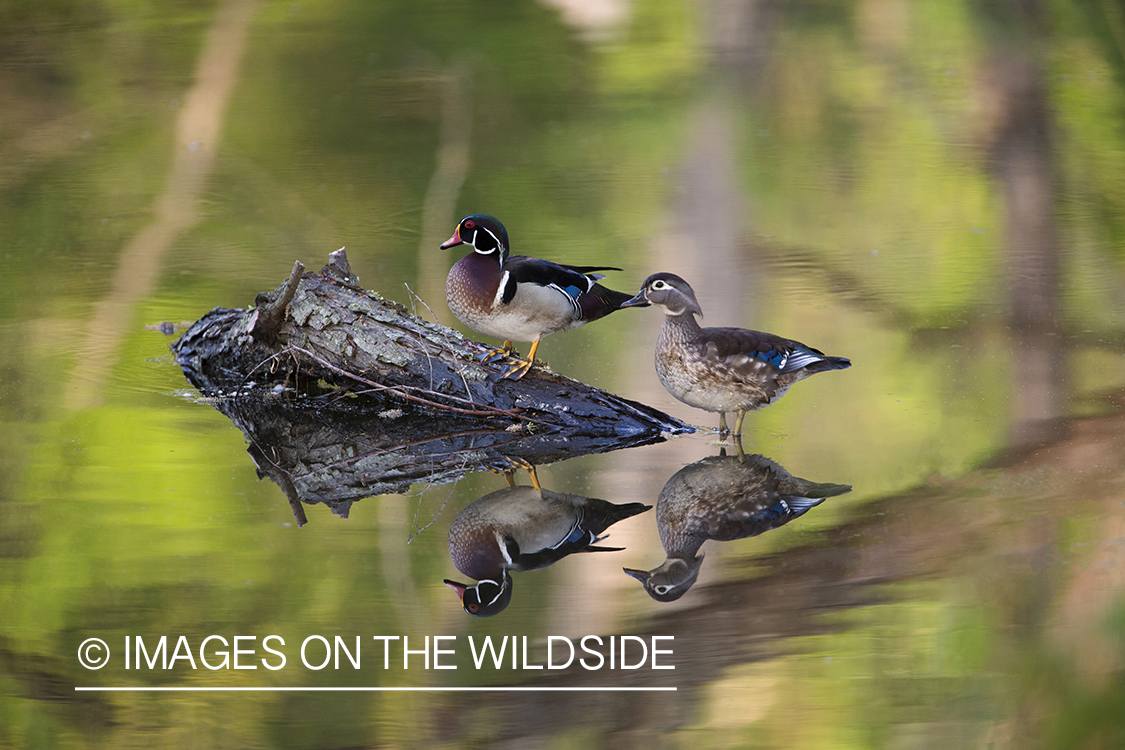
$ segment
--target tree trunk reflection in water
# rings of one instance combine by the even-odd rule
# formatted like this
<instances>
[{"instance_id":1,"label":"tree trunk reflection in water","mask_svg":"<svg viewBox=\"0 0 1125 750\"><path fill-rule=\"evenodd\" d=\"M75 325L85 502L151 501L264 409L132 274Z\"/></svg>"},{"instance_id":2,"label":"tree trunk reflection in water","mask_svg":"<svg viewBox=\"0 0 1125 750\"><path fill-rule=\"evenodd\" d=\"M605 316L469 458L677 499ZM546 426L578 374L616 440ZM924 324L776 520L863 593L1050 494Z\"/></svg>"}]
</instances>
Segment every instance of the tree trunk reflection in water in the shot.
<instances>
[{"instance_id":1,"label":"tree trunk reflection in water","mask_svg":"<svg viewBox=\"0 0 1125 750\"><path fill-rule=\"evenodd\" d=\"M448 238L459 217L455 215L455 208L471 163L471 136L473 119L472 75L469 63L461 60L448 68L440 77L440 115L439 142L436 154L434 171L425 195L421 218L421 236L417 259L419 287L416 291L438 322L448 325L453 323L445 303L445 276L452 263L449 251L439 249L439 245Z\"/></svg>"},{"instance_id":2,"label":"tree trunk reflection in water","mask_svg":"<svg viewBox=\"0 0 1125 750\"><path fill-rule=\"evenodd\" d=\"M1034 53L1042 11L1039 3L1022 0L994 0L996 14L1009 21L1010 35L985 71L989 109L994 116L990 136L996 174L1000 183L1006 216L1006 259L1008 282L1008 322L1012 336L1014 389L1014 404L1010 427L1011 449L1019 450L1066 437L1058 433L1065 406L1064 388L1065 344L1059 322L1060 248L1056 223L1053 130L1044 73Z\"/></svg>"},{"instance_id":3,"label":"tree trunk reflection in water","mask_svg":"<svg viewBox=\"0 0 1125 750\"><path fill-rule=\"evenodd\" d=\"M711 67L685 111L686 126L683 160L668 181L675 188L666 210L654 229L651 261L643 276L665 270L687 278L701 299L705 314L702 325L758 328L755 317L763 297L756 290L767 288L770 269L757 258L747 209L753 202L741 186L737 164L746 92L757 89L763 76L772 25L761 23L760 2L740 0L712 0L698 7ZM625 391L642 402L654 404L693 423L713 428L712 415L684 405L672 398L658 381L653 363L655 345L664 316L651 310L638 321L632 360L642 365L634 369ZM620 481L648 503L656 499L667 476L653 469L644 453L619 455L595 493L614 498ZM569 612L557 612L559 624L587 623L606 614L596 597L588 597L580 609L568 602ZM695 446L685 441L674 463L681 466L697 459ZM711 579L714 568L701 572L701 582ZM573 565L565 575L579 575ZM608 570L613 564L608 560L602 563ZM618 589L631 584L618 581ZM635 540L621 539L626 546Z\"/></svg>"},{"instance_id":4,"label":"tree trunk reflection in water","mask_svg":"<svg viewBox=\"0 0 1125 750\"><path fill-rule=\"evenodd\" d=\"M214 163L222 131L226 106L241 69L242 55L256 4L254 0L230 0L219 7L198 61L193 86L185 95L176 125L175 154L164 191L154 202L153 221L134 236L122 250L105 297L95 304L66 394L66 405L72 409L81 409L96 404L116 358L116 351L128 329L137 301L152 294L160 277L161 263L167 249L180 233L194 225L199 219L198 202Z\"/></svg>"}]
</instances>

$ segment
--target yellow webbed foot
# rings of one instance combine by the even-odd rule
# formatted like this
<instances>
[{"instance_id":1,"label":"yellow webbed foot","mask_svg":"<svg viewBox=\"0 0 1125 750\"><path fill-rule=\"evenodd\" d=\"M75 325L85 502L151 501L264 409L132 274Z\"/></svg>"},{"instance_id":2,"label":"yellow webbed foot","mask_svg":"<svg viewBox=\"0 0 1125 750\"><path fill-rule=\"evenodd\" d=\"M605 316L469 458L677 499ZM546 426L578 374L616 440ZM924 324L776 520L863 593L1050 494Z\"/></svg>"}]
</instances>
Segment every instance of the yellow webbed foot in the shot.
<instances>
[{"instance_id":1,"label":"yellow webbed foot","mask_svg":"<svg viewBox=\"0 0 1125 750\"><path fill-rule=\"evenodd\" d=\"M501 456L502 465L485 467L491 472L503 474L509 487L515 487L514 474L519 468L528 471L533 486L537 491L542 491L536 472L535 466L523 458L507 456Z\"/></svg>"},{"instance_id":2,"label":"yellow webbed foot","mask_svg":"<svg viewBox=\"0 0 1125 750\"><path fill-rule=\"evenodd\" d=\"M517 360L516 364L503 375L501 379L512 379L519 380L529 371L534 364L536 353L541 337L534 341L528 356L526 360Z\"/></svg>"},{"instance_id":3,"label":"yellow webbed foot","mask_svg":"<svg viewBox=\"0 0 1125 750\"><path fill-rule=\"evenodd\" d=\"M493 349L481 355L481 359L482 363L488 364L507 359L512 358L515 353L513 345L511 341L505 341L503 346L497 349Z\"/></svg>"},{"instance_id":4,"label":"yellow webbed foot","mask_svg":"<svg viewBox=\"0 0 1125 750\"><path fill-rule=\"evenodd\" d=\"M517 359L515 364L506 372L502 375L502 379L511 379L520 380L530 370L534 363L531 359L526 360Z\"/></svg>"}]
</instances>

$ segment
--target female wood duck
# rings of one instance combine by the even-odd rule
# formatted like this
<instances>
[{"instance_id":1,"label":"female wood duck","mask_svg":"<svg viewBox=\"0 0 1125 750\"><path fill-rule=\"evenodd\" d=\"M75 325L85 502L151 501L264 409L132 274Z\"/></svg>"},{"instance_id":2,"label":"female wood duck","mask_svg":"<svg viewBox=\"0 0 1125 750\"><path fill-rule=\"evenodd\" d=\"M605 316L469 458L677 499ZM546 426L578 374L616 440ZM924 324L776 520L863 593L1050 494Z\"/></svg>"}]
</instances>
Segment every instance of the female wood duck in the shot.
<instances>
[{"instance_id":1,"label":"female wood duck","mask_svg":"<svg viewBox=\"0 0 1125 750\"><path fill-rule=\"evenodd\" d=\"M533 341L528 359L520 360L502 376L520 378L533 366L540 338L551 333L580 326L616 311L630 296L604 287L595 282L606 277L596 271L621 269L610 267L568 266L520 255L510 255L507 230L496 218L485 215L470 215L461 220L451 238L440 246L444 249L463 244L470 245L474 251L455 263L447 276L446 291L448 306L461 322L479 333L504 339L504 347L494 351L489 359L513 356L512 341Z\"/></svg>"},{"instance_id":2,"label":"female wood duck","mask_svg":"<svg viewBox=\"0 0 1125 750\"><path fill-rule=\"evenodd\" d=\"M467 613L480 617L493 616L508 607L512 592L512 573L544 568L575 552L617 551L623 548L593 546L605 537L599 536L613 524L652 508L641 503L615 504L603 500L553 492L526 486L515 486L493 492L477 500L462 510L450 527L448 541L450 556L460 572L478 581L473 586L445 579L445 584L457 592Z\"/></svg>"},{"instance_id":3,"label":"female wood duck","mask_svg":"<svg viewBox=\"0 0 1125 750\"><path fill-rule=\"evenodd\" d=\"M654 570L646 571L624 568L625 573L640 581L652 598L665 603L679 599L696 581L703 559L697 552L706 540L728 541L755 536L787 524L830 497L850 492L850 485L815 483L793 476L778 464L762 456L721 456L707 458L683 468L667 481L657 501L656 520L666 560Z\"/></svg>"},{"instance_id":4,"label":"female wood duck","mask_svg":"<svg viewBox=\"0 0 1125 750\"><path fill-rule=\"evenodd\" d=\"M665 308L666 315L657 343L655 358L656 371L662 384L677 399L692 406L720 414L719 435L725 437L728 433L725 416L727 412L738 411L735 435L740 436L746 411L761 408L779 399L793 383L818 372L851 367L850 359L826 355L802 343L768 333L731 327L701 328L695 318L702 310L690 285L680 277L669 273L657 273L646 279L639 293L619 306L624 307L659 305Z\"/></svg>"}]
</instances>

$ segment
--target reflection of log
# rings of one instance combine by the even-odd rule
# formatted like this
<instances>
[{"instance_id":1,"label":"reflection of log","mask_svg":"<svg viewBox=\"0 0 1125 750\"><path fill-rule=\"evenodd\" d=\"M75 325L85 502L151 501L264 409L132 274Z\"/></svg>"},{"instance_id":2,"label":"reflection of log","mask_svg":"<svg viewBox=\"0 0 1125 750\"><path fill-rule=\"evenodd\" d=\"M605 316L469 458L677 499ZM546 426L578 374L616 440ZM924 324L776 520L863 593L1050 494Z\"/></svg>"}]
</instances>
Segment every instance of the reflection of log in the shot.
<instances>
[{"instance_id":1,"label":"reflection of log","mask_svg":"<svg viewBox=\"0 0 1125 750\"><path fill-rule=\"evenodd\" d=\"M247 435L257 467L284 488L301 523L300 502L326 502L343 515L352 499L376 494L405 491L413 482L444 482L483 467L501 467L507 458L539 463L660 440L665 435L692 431L691 427L663 413L537 367L519 381L500 379L504 364L483 365L477 357L488 349L448 328L418 319L398 304L360 290L341 249L319 274L303 274L298 262L290 279L272 293L259 295L257 307L247 311L216 308L195 323L172 347L187 378L204 394L221 398L218 405Z\"/></svg>"},{"instance_id":2,"label":"reflection of log","mask_svg":"<svg viewBox=\"0 0 1125 750\"><path fill-rule=\"evenodd\" d=\"M427 409L399 408L390 403L381 407L355 399L313 400L315 405L280 397L221 399L216 405L245 434L250 444L248 450L261 476L270 478L286 492L299 526L306 522L302 504L326 503L339 516L346 517L354 500L381 494L406 492L413 483L449 483L468 473L485 469L499 471L526 464L545 464L584 454L603 452L661 440L657 433L627 437L568 429L527 429L518 421L513 428L477 418L433 414Z\"/></svg>"}]
</instances>

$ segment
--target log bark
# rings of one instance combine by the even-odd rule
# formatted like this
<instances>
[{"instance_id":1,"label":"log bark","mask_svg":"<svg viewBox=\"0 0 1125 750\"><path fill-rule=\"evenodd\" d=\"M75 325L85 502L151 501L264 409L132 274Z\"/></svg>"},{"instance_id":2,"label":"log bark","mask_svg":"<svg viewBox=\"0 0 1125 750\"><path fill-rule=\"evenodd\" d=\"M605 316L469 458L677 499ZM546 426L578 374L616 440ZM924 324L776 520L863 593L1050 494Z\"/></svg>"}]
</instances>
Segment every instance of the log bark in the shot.
<instances>
[{"instance_id":1,"label":"log bark","mask_svg":"<svg viewBox=\"0 0 1125 750\"><path fill-rule=\"evenodd\" d=\"M254 309L242 310L215 308L190 327L172 347L186 377L245 433L258 471L280 485L293 505L299 524L305 522L300 504L322 502L345 516L352 500L371 495L403 491L416 482L444 483L472 471L544 463L662 440L694 428L657 410L535 366L519 381L502 379L505 363L483 364L479 357L491 349L446 327L413 316L404 306L361 289L341 249L319 273L305 273L300 263L275 291L258 295Z\"/></svg>"}]
</instances>

